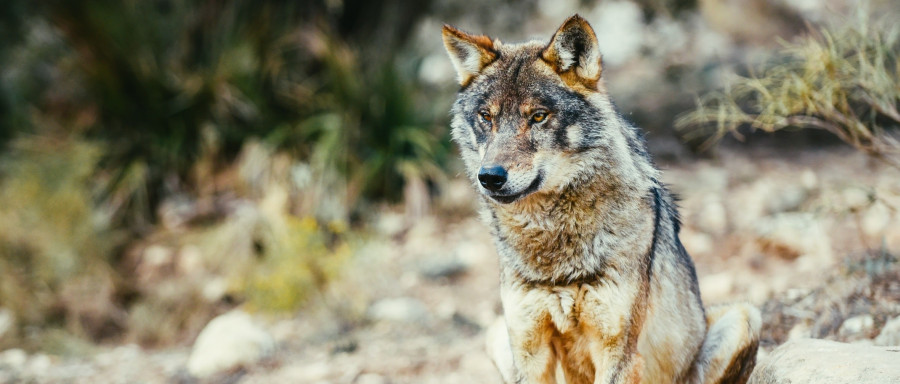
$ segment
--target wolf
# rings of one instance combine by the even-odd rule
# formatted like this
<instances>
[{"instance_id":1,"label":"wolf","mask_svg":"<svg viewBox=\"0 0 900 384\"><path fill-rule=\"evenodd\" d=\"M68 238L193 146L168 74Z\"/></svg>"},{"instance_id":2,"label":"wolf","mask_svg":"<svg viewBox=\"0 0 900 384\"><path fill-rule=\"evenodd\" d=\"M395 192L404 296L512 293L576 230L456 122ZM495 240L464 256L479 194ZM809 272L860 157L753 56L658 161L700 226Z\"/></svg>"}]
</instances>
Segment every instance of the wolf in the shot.
<instances>
[{"instance_id":1,"label":"wolf","mask_svg":"<svg viewBox=\"0 0 900 384\"><path fill-rule=\"evenodd\" d=\"M642 133L617 113L604 84L601 56L595 32L586 20L576 14L565 21L549 40L510 44L481 35L470 34L448 25L443 26L443 42L458 76L460 88L451 110L451 139L458 145L468 176L480 193L481 216L491 229L499 256L501 297L506 327L492 356L506 382L515 383L596 383L745 383L755 364L761 319L757 308L742 303L705 309L701 300L694 264L679 240L679 217L673 197L659 179L660 173L648 154Z\"/></svg>"}]
</instances>

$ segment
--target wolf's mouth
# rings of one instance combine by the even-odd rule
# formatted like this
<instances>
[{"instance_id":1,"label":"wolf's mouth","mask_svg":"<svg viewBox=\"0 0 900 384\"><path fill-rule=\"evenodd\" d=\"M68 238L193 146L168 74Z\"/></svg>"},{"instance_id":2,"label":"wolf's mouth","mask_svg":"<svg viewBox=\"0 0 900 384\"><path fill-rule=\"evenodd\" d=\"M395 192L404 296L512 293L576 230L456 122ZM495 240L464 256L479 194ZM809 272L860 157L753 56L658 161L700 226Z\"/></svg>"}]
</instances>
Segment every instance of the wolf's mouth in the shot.
<instances>
[{"instance_id":1,"label":"wolf's mouth","mask_svg":"<svg viewBox=\"0 0 900 384\"><path fill-rule=\"evenodd\" d=\"M534 192L540 187L542 180L542 173L538 173L538 174L532 182L527 188L520 192L513 194L504 195L502 194L488 194L491 198L503 204L508 204L513 202L524 196L525 196Z\"/></svg>"}]
</instances>

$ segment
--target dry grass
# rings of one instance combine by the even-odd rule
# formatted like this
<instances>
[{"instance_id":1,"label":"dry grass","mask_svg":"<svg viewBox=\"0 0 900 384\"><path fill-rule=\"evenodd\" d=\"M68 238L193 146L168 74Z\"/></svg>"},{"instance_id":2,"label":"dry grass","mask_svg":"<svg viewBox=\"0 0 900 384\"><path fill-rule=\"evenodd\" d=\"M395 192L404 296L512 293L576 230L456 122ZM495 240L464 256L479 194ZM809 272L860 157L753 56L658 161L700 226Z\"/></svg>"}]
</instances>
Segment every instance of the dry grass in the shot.
<instances>
[{"instance_id":1,"label":"dry grass","mask_svg":"<svg viewBox=\"0 0 900 384\"><path fill-rule=\"evenodd\" d=\"M737 78L727 90L708 94L699 99L697 109L679 117L676 122L677 128L685 131L686 139L708 138L704 147L708 147L729 133L741 138L739 128L744 126L769 132L790 128L826 130L859 150L900 167L900 142L889 132L899 126L900 78L900 30L889 16L874 21L861 11L856 19L840 27L818 29L796 42L783 44L783 48L758 75Z\"/></svg>"}]
</instances>

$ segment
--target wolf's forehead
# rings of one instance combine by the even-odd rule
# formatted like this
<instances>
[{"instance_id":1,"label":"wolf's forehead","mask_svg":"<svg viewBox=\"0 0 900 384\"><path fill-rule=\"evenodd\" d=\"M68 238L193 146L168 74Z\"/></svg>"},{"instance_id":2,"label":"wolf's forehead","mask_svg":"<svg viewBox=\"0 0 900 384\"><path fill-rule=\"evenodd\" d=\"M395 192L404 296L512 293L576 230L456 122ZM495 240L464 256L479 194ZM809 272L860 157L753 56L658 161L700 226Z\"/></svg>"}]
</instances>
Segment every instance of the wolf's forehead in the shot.
<instances>
[{"instance_id":1,"label":"wolf's forehead","mask_svg":"<svg viewBox=\"0 0 900 384\"><path fill-rule=\"evenodd\" d=\"M540 57L544 45L538 41L513 45L502 45L499 49L499 57L485 69L480 78L476 81L472 90L495 102L507 101L524 101L535 96L535 92L541 89L540 85L548 86L554 83L554 74L549 66Z\"/></svg>"}]
</instances>

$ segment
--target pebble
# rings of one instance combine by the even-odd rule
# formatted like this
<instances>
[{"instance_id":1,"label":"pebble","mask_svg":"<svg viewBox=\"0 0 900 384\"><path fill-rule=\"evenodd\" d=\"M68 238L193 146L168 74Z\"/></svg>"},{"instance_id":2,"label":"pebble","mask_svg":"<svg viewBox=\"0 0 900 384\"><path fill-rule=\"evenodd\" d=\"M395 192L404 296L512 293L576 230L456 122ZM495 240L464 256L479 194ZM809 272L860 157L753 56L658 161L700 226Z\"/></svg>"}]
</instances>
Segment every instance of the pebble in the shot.
<instances>
[{"instance_id":1,"label":"pebble","mask_svg":"<svg viewBox=\"0 0 900 384\"><path fill-rule=\"evenodd\" d=\"M4 365L15 371L20 371L24 368L26 363L28 359L28 355L23 349L14 348L3 351L0 355L0 364Z\"/></svg>"},{"instance_id":2,"label":"pebble","mask_svg":"<svg viewBox=\"0 0 900 384\"><path fill-rule=\"evenodd\" d=\"M865 334L871 331L874 326L874 318L870 315L866 314L852 317L845 320L838 331L839 335L845 337L851 337Z\"/></svg>"},{"instance_id":3,"label":"pebble","mask_svg":"<svg viewBox=\"0 0 900 384\"><path fill-rule=\"evenodd\" d=\"M881 330L878 336L874 340L875 345L882 346L900 346L900 315L887 322Z\"/></svg>"},{"instance_id":4,"label":"pebble","mask_svg":"<svg viewBox=\"0 0 900 384\"><path fill-rule=\"evenodd\" d=\"M5 335L13 329L15 322L14 316L10 310L4 308L0 308L0 340L3 340Z\"/></svg>"},{"instance_id":5,"label":"pebble","mask_svg":"<svg viewBox=\"0 0 900 384\"><path fill-rule=\"evenodd\" d=\"M368 314L371 319L382 321L407 322L421 322L426 320L428 316L428 310L422 302L416 299L407 297L400 297L398 298L383 299L374 303L369 309Z\"/></svg>"},{"instance_id":6,"label":"pebble","mask_svg":"<svg viewBox=\"0 0 900 384\"><path fill-rule=\"evenodd\" d=\"M387 384L388 380L382 376L378 374L374 373L363 373L355 380L354 384Z\"/></svg>"}]
</instances>

